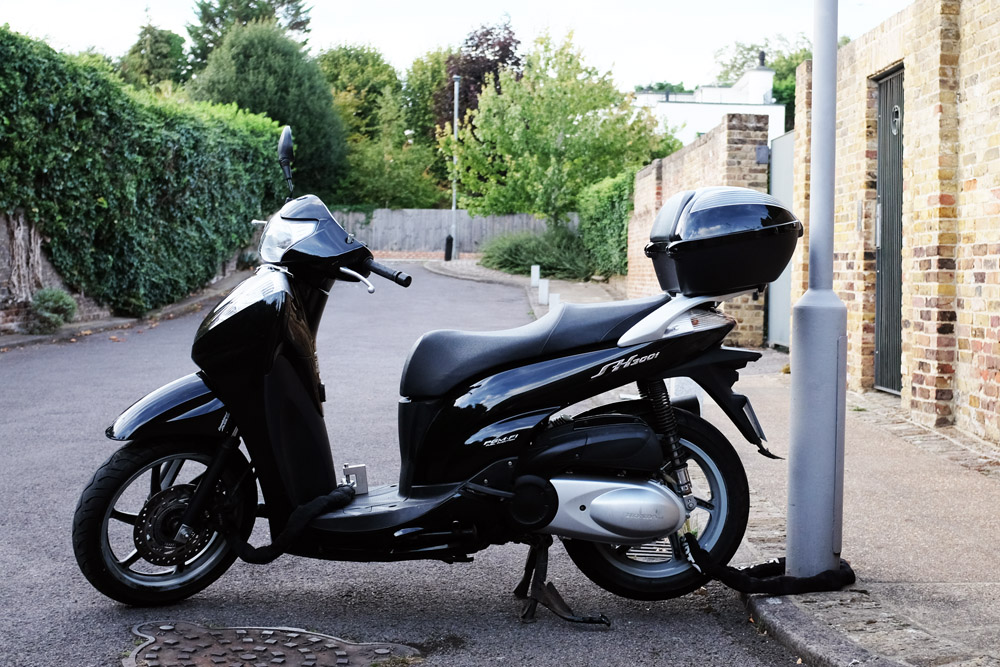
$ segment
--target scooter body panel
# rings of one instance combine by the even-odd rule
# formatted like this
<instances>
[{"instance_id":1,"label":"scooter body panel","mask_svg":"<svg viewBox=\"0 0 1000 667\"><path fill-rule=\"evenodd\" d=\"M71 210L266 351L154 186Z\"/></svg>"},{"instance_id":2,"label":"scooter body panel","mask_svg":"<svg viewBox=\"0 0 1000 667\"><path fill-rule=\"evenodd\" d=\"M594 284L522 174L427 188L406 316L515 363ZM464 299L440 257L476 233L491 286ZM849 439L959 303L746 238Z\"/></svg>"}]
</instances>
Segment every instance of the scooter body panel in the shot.
<instances>
[{"instance_id":1,"label":"scooter body panel","mask_svg":"<svg viewBox=\"0 0 1000 667\"><path fill-rule=\"evenodd\" d=\"M206 382L230 408L253 462L269 512L272 532L280 531L292 509L332 490L337 482L322 407L323 391L318 372L309 308L320 311L326 300L315 295L323 291L292 283L287 272L266 265L239 286L206 317L195 338L191 357L203 370Z\"/></svg>"},{"instance_id":2,"label":"scooter body panel","mask_svg":"<svg viewBox=\"0 0 1000 667\"><path fill-rule=\"evenodd\" d=\"M622 349L611 342L606 347L517 366L459 385L444 398L418 401L403 400L400 404L401 487L404 491L414 485L438 484L466 480L494 461L525 452L552 415L573 404L640 379L668 375L671 369L699 355L720 342L732 327L731 320L728 325L713 329L703 329L675 338Z\"/></svg>"}]
</instances>

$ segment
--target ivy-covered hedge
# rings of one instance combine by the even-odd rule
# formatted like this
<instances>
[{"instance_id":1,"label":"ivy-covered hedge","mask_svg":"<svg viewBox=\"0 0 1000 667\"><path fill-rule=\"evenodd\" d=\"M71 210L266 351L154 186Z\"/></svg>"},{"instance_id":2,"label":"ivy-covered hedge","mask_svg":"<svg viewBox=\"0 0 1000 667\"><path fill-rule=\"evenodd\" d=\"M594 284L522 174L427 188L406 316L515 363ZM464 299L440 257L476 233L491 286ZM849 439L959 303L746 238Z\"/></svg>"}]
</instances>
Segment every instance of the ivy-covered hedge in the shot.
<instances>
[{"instance_id":1,"label":"ivy-covered hedge","mask_svg":"<svg viewBox=\"0 0 1000 667\"><path fill-rule=\"evenodd\" d=\"M635 171L630 169L614 177L605 179L584 189L578 197L579 233L583 243L591 255L596 271L603 275L624 275L627 271L627 229L633 206Z\"/></svg>"},{"instance_id":2,"label":"ivy-covered hedge","mask_svg":"<svg viewBox=\"0 0 1000 667\"><path fill-rule=\"evenodd\" d=\"M251 222L278 206L284 187L276 161L277 124L264 116L245 113L232 106L164 101L126 87L105 69L96 68L2 27L0 31L0 209L10 214L21 208L42 234L50 258L66 283L122 313L135 315L179 299L210 280L222 262L251 237Z\"/></svg>"}]
</instances>

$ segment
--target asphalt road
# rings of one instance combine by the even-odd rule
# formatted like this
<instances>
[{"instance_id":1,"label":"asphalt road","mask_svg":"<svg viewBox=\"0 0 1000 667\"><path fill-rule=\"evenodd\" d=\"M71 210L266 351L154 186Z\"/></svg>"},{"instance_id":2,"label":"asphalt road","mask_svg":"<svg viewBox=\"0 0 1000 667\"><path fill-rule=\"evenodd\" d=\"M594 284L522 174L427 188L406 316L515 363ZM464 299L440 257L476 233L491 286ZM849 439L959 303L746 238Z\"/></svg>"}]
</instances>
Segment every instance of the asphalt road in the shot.
<instances>
[{"instance_id":1,"label":"asphalt road","mask_svg":"<svg viewBox=\"0 0 1000 667\"><path fill-rule=\"evenodd\" d=\"M430 665L530 664L537 665L791 665L797 662L782 646L756 631L737 596L718 584L678 600L650 604L620 599L597 588L576 571L560 546L553 549L549 575L578 613L606 613L615 624L610 630L573 626L540 609L538 623L523 626L518 620L519 603L510 595L521 574L526 546L495 547L477 555L474 563L450 565L435 563L370 564L332 563L285 556L267 567L237 563L213 586L183 603L156 609L129 608L95 592L77 569L70 542L72 516L79 494L93 472L116 447L102 432L118 413L145 393L194 369L188 350L200 317L195 315L144 327L80 337L77 342L36 346L0 353L0 435L3 454L0 481L0 665L115 665L135 647L132 626L152 620L183 620L209 627L298 627L355 641L392 641L420 648ZM422 332L435 328L496 329L530 322L527 302L521 289L443 278L410 264L415 283L407 291L380 280L374 296L355 285L335 285L318 340L322 374L328 390L327 417L336 463L365 462L373 484L395 482L398 466L395 421L399 374L409 347Z\"/></svg>"}]
</instances>

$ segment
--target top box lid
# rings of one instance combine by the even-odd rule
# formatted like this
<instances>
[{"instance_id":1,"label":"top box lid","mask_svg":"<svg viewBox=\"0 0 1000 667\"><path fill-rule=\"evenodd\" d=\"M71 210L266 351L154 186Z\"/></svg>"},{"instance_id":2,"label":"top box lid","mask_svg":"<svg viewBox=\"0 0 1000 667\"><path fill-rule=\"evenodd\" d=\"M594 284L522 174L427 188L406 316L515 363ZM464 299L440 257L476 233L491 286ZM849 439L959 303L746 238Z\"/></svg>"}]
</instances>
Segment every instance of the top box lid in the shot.
<instances>
[{"instance_id":1,"label":"top box lid","mask_svg":"<svg viewBox=\"0 0 1000 667\"><path fill-rule=\"evenodd\" d=\"M654 221L649 240L657 244L700 240L759 230L791 223L797 223L797 219L786 206L773 196L746 188L727 186L716 186L678 192L665 202Z\"/></svg>"}]
</instances>

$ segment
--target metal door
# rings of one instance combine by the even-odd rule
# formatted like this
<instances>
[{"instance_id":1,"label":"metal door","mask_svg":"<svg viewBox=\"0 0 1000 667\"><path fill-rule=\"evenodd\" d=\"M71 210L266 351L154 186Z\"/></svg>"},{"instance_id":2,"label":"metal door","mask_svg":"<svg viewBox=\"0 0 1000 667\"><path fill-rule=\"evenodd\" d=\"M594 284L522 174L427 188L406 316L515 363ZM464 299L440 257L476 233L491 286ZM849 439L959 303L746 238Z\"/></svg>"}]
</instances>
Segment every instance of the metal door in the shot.
<instances>
[{"instance_id":1,"label":"metal door","mask_svg":"<svg viewBox=\"0 0 1000 667\"><path fill-rule=\"evenodd\" d=\"M878 81L878 122L876 237L875 384L876 388L895 393L901 392L901 360L902 202L903 72L900 68Z\"/></svg>"}]
</instances>

